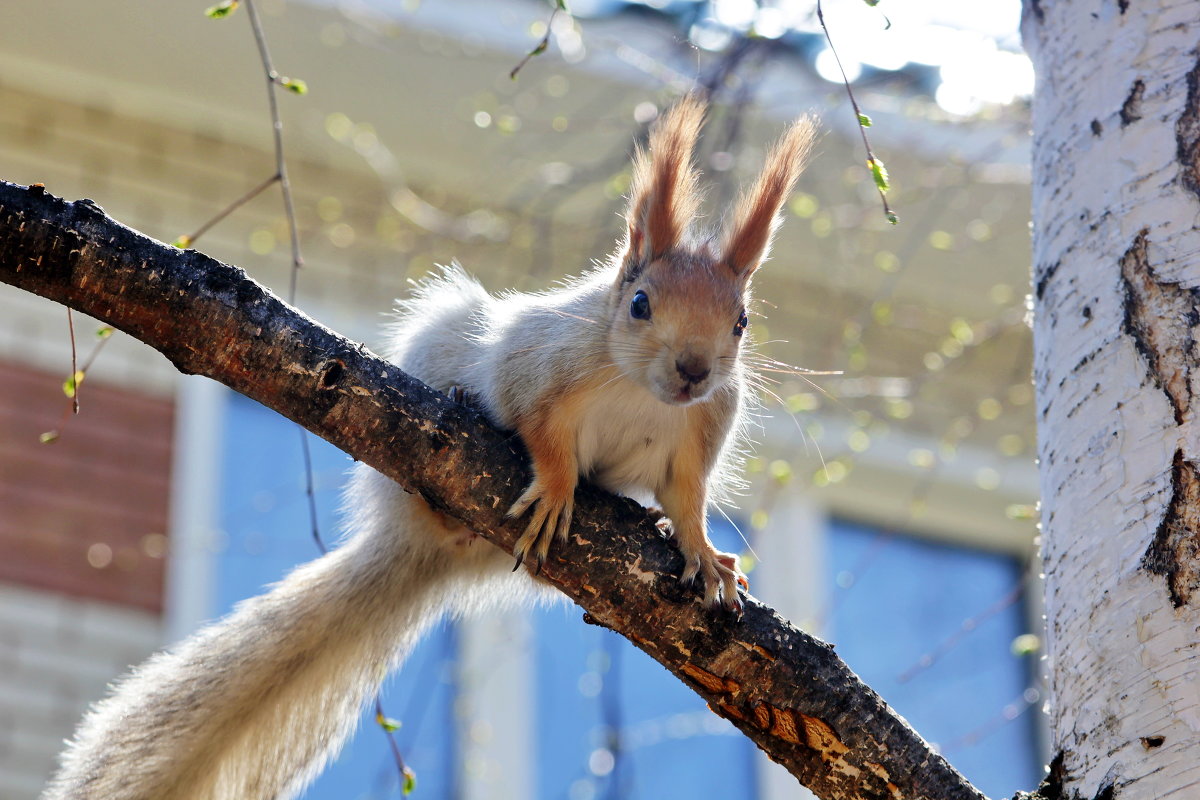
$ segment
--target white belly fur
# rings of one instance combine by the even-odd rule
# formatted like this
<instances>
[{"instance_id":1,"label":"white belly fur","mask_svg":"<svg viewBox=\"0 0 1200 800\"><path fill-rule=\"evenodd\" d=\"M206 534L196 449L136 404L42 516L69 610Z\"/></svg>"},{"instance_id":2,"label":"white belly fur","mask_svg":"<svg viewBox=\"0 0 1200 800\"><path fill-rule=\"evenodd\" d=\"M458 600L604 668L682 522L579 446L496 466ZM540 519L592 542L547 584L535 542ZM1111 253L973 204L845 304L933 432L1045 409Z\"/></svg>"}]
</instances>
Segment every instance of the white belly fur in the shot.
<instances>
[{"instance_id":1,"label":"white belly fur","mask_svg":"<svg viewBox=\"0 0 1200 800\"><path fill-rule=\"evenodd\" d=\"M662 483L685 428L687 408L666 405L635 384L620 379L593 395L583 414L577 436L577 455L581 474L609 490L644 502Z\"/></svg>"}]
</instances>

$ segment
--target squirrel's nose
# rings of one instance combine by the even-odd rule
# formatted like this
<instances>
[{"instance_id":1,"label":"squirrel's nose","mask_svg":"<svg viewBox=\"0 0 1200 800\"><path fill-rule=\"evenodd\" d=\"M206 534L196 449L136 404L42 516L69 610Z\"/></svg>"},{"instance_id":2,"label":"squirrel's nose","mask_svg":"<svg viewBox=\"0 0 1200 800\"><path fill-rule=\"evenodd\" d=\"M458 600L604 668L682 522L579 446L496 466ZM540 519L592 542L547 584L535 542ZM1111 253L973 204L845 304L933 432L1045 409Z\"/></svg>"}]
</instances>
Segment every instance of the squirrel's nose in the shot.
<instances>
[{"instance_id":1,"label":"squirrel's nose","mask_svg":"<svg viewBox=\"0 0 1200 800\"><path fill-rule=\"evenodd\" d=\"M710 374L710 368L704 360L698 357L691 357L686 359L676 359L676 366L677 372L690 384L696 384L704 380Z\"/></svg>"}]
</instances>

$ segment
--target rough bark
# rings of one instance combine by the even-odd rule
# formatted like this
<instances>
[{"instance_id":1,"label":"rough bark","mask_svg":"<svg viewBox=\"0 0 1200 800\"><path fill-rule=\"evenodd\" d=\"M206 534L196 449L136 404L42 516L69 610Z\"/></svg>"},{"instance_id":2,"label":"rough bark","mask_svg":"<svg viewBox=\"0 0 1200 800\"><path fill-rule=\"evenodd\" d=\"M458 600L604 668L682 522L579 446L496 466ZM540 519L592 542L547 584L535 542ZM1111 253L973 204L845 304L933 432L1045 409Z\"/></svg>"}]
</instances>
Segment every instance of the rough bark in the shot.
<instances>
[{"instance_id":1,"label":"rough bark","mask_svg":"<svg viewBox=\"0 0 1200 800\"><path fill-rule=\"evenodd\" d=\"M160 350L181 372L207 375L276 410L385 474L510 552L524 523L508 523L502 515L529 480L524 458L511 434L494 430L478 413L449 401L391 365L291 308L237 269L194 251L181 251L148 238L112 220L90 201L64 202L39 188L0 183L0 279L99 318ZM682 558L637 505L585 486L580 491L571 541L556 545L541 575L585 609L585 619L621 633L670 670L821 798L875 800L969 800L983 797L844 665L830 646L800 631L751 597L741 619L703 609L698 592L679 584Z\"/></svg>"},{"instance_id":2,"label":"rough bark","mask_svg":"<svg viewBox=\"0 0 1200 800\"><path fill-rule=\"evenodd\" d=\"M1200 210L1200 50L1200 18L1193 3L1026 0L1022 34L1038 75L1033 110L1034 329L1053 764L1046 795L1064 798L1194 798L1200 785L1200 637L1200 476L1195 418L1200 233L1195 226Z\"/></svg>"}]
</instances>

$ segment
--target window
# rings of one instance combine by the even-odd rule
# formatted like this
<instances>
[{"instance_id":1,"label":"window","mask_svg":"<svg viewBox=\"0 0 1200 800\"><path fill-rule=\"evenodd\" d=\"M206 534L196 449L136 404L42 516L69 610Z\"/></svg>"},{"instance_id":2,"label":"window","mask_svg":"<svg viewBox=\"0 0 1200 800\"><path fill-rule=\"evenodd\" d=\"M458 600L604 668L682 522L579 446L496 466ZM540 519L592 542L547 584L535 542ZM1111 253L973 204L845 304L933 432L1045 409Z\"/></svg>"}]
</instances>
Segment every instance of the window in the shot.
<instances>
[{"instance_id":1,"label":"window","mask_svg":"<svg viewBox=\"0 0 1200 800\"><path fill-rule=\"evenodd\" d=\"M844 522L834 522L827 545L834 585L826 613L826 636L844 660L927 740L936 744L954 766L990 797L1006 797L1037 783L1042 775L1035 745L1035 714L1028 712L1038 701L1028 656L1014 655L1013 640L1027 632L1021 565L1013 557L886 534Z\"/></svg>"},{"instance_id":2,"label":"window","mask_svg":"<svg viewBox=\"0 0 1200 800\"><path fill-rule=\"evenodd\" d=\"M537 670L537 737L538 800L659 800L678 797L755 797L755 748L732 724L711 712L703 701L659 664L614 632L582 623L580 608L563 604L536 612ZM745 548L728 522L712 522L712 537L718 549L737 552Z\"/></svg>"}]
</instances>

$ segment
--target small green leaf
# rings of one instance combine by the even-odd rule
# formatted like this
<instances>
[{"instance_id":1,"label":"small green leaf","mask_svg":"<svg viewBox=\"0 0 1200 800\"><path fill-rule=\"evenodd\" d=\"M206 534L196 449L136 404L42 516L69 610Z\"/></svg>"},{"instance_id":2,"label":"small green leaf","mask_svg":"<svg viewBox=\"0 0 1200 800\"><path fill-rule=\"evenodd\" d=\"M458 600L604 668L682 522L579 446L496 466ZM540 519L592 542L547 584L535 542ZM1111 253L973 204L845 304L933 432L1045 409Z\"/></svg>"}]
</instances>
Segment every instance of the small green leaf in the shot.
<instances>
[{"instance_id":1,"label":"small green leaf","mask_svg":"<svg viewBox=\"0 0 1200 800\"><path fill-rule=\"evenodd\" d=\"M886 194L890 190L890 185L887 171L883 162L877 158L869 158L867 163L875 183L879 191Z\"/></svg>"},{"instance_id":2,"label":"small green leaf","mask_svg":"<svg viewBox=\"0 0 1200 800\"><path fill-rule=\"evenodd\" d=\"M226 17L233 13L237 9L240 0L222 0L224 1L206 9L204 13L208 18L218 19Z\"/></svg>"},{"instance_id":3,"label":"small green leaf","mask_svg":"<svg viewBox=\"0 0 1200 800\"><path fill-rule=\"evenodd\" d=\"M114 332L114 327L106 325L101 327L96 330L95 335L97 338L102 340L110 337Z\"/></svg>"},{"instance_id":4,"label":"small green leaf","mask_svg":"<svg viewBox=\"0 0 1200 800\"><path fill-rule=\"evenodd\" d=\"M376 721L383 729L389 733L392 733L398 730L403 725L400 721L387 717L382 714L376 714Z\"/></svg>"},{"instance_id":5,"label":"small green leaf","mask_svg":"<svg viewBox=\"0 0 1200 800\"><path fill-rule=\"evenodd\" d=\"M873 7L877 6L881 0L863 0L868 6Z\"/></svg>"},{"instance_id":6,"label":"small green leaf","mask_svg":"<svg viewBox=\"0 0 1200 800\"><path fill-rule=\"evenodd\" d=\"M402 792L403 796L407 796L414 792L416 787L416 778L415 774L407 765L403 770L403 774Z\"/></svg>"},{"instance_id":7,"label":"small green leaf","mask_svg":"<svg viewBox=\"0 0 1200 800\"><path fill-rule=\"evenodd\" d=\"M85 374L83 371L77 371L63 383L63 390L65 395L69 398L75 398L78 385L84 380Z\"/></svg>"},{"instance_id":8,"label":"small green leaf","mask_svg":"<svg viewBox=\"0 0 1200 800\"><path fill-rule=\"evenodd\" d=\"M1041 647L1041 638L1034 634L1028 633L1017 636L1011 643L1011 651L1014 655L1021 656L1031 655L1037 653Z\"/></svg>"},{"instance_id":9,"label":"small green leaf","mask_svg":"<svg viewBox=\"0 0 1200 800\"><path fill-rule=\"evenodd\" d=\"M867 114L858 113L858 121L861 127L868 128L872 126L872 120Z\"/></svg>"},{"instance_id":10,"label":"small green leaf","mask_svg":"<svg viewBox=\"0 0 1200 800\"><path fill-rule=\"evenodd\" d=\"M50 444L56 442L59 438L59 432L53 430L40 434L39 439L40 443L45 444Z\"/></svg>"},{"instance_id":11,"label":"small green leaf","mask_svg":"<svg viewBox=\"0 0 1200 800\"><path fill-rule=\"evenodd\" d=\"M536 56L540 55L546 51L548 47L548 38L541 41L537 46L530 51L529 56Z\"/></svg>"},{"instance_id":12,"label":"small green leaf","mask_svg":"<svg viewBox=\"0 0 1200 800\"><path fill-rule=\"evenodd\" d=\"M569 13L565 0L556 0L556 7L560 10Z\"/></svg>"},{"instance_id":13,"label":"small green leaf","mask_svg":"<svg viewBox=\"0 0 1200 800\"><path fill-rule=\"evenodd\" d=\"M285 77L282 77L278 80L283 87L292 92L299 95L305 95L308 91L307 83L304 80Z\"/></svg>"},{"instance_id":14,"label":"small green leaf","mask_svg":"<svg viewBox=\"0 0 1200 800\"><path fill-rule=\"evenodd\" d=\"M897 225L899 220L897 214L891 211L886 212L887 221L892 225Z\"/></svg>"},{"instance_id":15,"label":"small green leaf","mask_svg":"<svg viewBox=\"0 0 1200 800\"><path fill-rule=\"evenodd\" d=\"M182 235L172 242L172 246L173 246L179 249L186 249L191 245L192 241L191 237L187 235Z\"/></svg>"}]
</instances>

